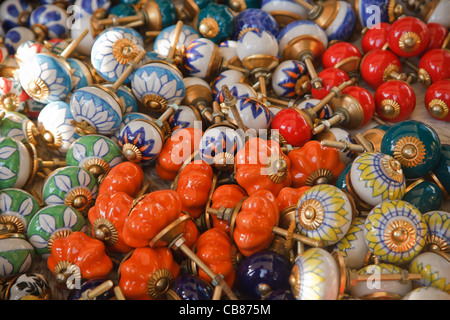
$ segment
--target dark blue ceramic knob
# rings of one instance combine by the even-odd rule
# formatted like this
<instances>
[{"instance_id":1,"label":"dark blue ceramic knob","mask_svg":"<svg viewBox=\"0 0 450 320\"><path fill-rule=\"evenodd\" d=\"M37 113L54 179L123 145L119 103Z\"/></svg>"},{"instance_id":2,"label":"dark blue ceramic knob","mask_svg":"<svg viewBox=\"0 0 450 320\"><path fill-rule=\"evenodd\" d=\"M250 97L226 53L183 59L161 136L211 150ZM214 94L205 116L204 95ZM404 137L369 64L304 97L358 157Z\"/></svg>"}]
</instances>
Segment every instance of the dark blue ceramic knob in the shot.
<instances>
[{"instance_id":1,"label":"dark blue ceramic knob","mask_svg":"<svg viewBox=\"0 0 450 320\"><path fill-rule=\"evenodd\" d=\"M197 276L191 275L179 275L174 281L172 285L172 290L183 300L212 300L213 294L213 290L210 284Z\"/></svg>"},{"instance_id":2,"label":"dark blue ceramic knob","mask_svg":"<svg viewBox=\"0 0 450 320\"><path fill-rule=\"evenodd\" d=\"M236 287L237 289L245 299L260 299L270 292L278 290L286 290L290 288L289 282L289 278L292 267L291 263L283 256L274 252L263 250L248 257L240 263L236 273Z\"/></svg>"},{"instance_id":3,"label":"dark blue ceramic knob","mask_svg":"<svg viewBox=\"0 0 450 320\"><path fill-rule=\"evenodd\" d=\"M446 144L442 145L441 152L441 157L437 165L431 174L431 176L436 183L440 188L442 190L443 194L446 199L450 199L450 145Z\"/></svg>"},{"instance_id":4,"label":"dark blue ceramic knob","mask_svg":"<svg viewBox=\"0 0 450 320\"><path fill-rule=\"evenodd\" d=\"M263 300L296 300L294 296L290 290L277 290L271 292L264 297Z\"/></svg>"},{"instance_id":5,"label":"dark blue ceramic knob","mask_svg":"<svg viewBox=\"0 0 450 320\"><path fill-rule=\"evenodd\" d=\"M437 210L441 207L443 199L442 191L435 183L419 179L407 187L405 194L402 199L412 204L422 213Z\"/></svg>"},{"instance_id":6,"label":"dark blue ceramic knob","mask_svg":"<svg viewBox=\"0 0 450 320\"><path fill-rule=\"evenodd\" d=\"M441 154L441 144L438 134L428 124L413 120L408 120L396 124L386 131L381 143L380 151L393 157L400 162L404 174L406 179L414 179L422 177L426 174L434 170L440 160Z\"/></svg>"},{"instance_id":7,"label":"dark blue ceramic knob","mask_svg":"<svg viewBox=\"0 0 450 320\"><path fill-rule=\"evenodd\" d=\"M256 28L261 31L265 30L272 34L273 36L277 37L279 32L279 26L277 22L273 16L267 12L261 9L257 8L250 8L240 12L236 17L235 20L236 21L234 33L234 39L238 40L241 32L246 29L251 28Z\"/></svg>"},{"instance_id":8,"label":"dark blue ceramic knob","mask_svg":"<svg viewBox=\"0 0 450 320\"><path fill-rule=\"evenodd\" d=\"M95 279L91 279L87 280L83 283L79 289L75 289L71 290L68 296L67 300L79 300L80 298L87 299L83 295L84 292L85 294L88 290L92 290L98 287L107 281L106 279L99 279L93 278ZM102 294L98 295L95 299L96 300L109 300L115 297L115 296L113 288L111 288L107 290Z\"/></svg>"}]
</instances>

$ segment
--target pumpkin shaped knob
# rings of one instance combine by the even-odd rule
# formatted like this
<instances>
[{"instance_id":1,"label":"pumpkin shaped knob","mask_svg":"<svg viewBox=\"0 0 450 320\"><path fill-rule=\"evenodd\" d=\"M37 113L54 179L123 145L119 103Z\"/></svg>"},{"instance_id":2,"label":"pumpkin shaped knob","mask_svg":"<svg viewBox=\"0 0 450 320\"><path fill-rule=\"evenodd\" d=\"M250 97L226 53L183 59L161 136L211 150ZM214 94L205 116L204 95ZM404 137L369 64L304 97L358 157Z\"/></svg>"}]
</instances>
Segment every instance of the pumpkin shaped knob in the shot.
<instances>
[{"instance_id":1,"label":"pumpkin shaped knob","mask_svg":"<svg viewBox=\"0 0 450 320\"><path fill-rule=\"evenodd\" d=\"M140 192L143 186L144 182L144 173L142 168L138 164L127 161L123 162L114 167L101 179L99 189L99 194L107 193L105 194L114 194L119 192L123 192L127 194L132 198L136 198Z\"/></svg>"}]
</instances>

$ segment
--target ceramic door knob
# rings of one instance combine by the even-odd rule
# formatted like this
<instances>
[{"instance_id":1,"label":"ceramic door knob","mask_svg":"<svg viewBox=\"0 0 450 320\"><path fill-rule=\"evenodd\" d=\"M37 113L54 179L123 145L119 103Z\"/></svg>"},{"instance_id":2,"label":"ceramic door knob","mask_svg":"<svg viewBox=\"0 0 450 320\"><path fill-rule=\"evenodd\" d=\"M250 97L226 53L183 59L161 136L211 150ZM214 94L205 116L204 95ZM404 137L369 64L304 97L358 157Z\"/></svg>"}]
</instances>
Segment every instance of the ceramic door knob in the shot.
<instances>
[{"instance_id":1,"label":"ceramic door knob","mask_svg":"<svg viewBox=\"0 0 450 320\"><path fill-rule=\"evenodd\" d=\"M2 28L5 34L9 30L17 26L27 26L29 23L30 15L34 8L27 2L23 2L16 0L7 0L1 3L0 9L0 13L2 17Z\"/></svg>"},{"instance_id":2,"label":"ceramic door knob","mask_svg":"<svg viewBox=\"0 0 450 320\"><path fill-rule=\"evenodd\" d=\"M449 90L450 80L445 79L436 82L430 85L425 94L424 103L425 101L425 106L429 114L434 118L438 120L445 121L450 121L450 114L449 110L450 102L450 92Z\"/></svg>"},{"instance_id":3,"label":"ceramic door knob","mask_svg":"<svg viewBox=\"0 0 450 320\"><path fill-rule=\"evenodd\" d=\"M223 86L226 85L230 87L235 84L237 83L246 82L247 78L245 74L240 71L234 70L228 69L230 70L225 70L219 73L212 82L212 91L213 97L216 101L217 100L217 96L221 91Z\"/></svg>"},{"instance_id":4,"label":"ceramic door knob","mask_svg":"<svg viewBox=\"0 0 450 320\"><path fill-rule=\"evenodd\" d=\"M423 217L428 228L428 233L426 241L427 248L431 250L437 250L443 252L448 252L449 248L448 246L450 238L450 233L447 227L450 216L449 212L441 210L439 209L427 211L423 211Z\"/></svg>"},{"instance_id":5,"label":"ceramic door knob","mask_svg":"<svg viewBox=\"0 0 450 320\"><path fill-rule=\"evenodd\" d=\"M68 31L68 13L62 8L54 4L45 4L35 9L31 12L29 23L31 28L37 36L38 41L41 41L47 38L66 38Z\"/></svg>"},{"instance_id":6,"label":"ceramic door knob","mask_svg":"<svg viewBox=\"0 0 450 320\"><path fill-rule=\"evenodd\" d=\"M382 49L386 44L388 40L389 30L390 30L391 24L387 22L382 22L375 24L368 28L364 33L361 40L361 48L364 54L366 54L374 49Z\"/></svg>"},{"instance_id":7,"label":"ceramic door knob","mask_svg":"<svg viewBox=\"0 0 450 320\"><path fill-rule=\"evenodd\" d=\"M28 143L35 145L37 144L39 134L35 125L33 121L29 119L26 115L17 112L11 111L5 111L0 117L1 117L0 121L1 125L0 130L0 137L10 137L21 142Z\"/></svg>"},{"instance_id":8,"label":"ceramic door knob","mask_svg":"<svg viewBox=\"0 0 450 320\"><path fill-rule=\"evenodd\" d=\"M364 0L355 2L355 14L359 23L363 27L371 27L377 24L377 22L384 23L389 23L389 6L388 8L389 1L385 0Z\"/></svg>"},{"instance_id":9,"label":"ceramic door knob","mask_svg":"<svg viewBox=\"0 0 450 320\"><path fill-rule=\"evenodd\" d=\"M358 47L353 44L349 42L338 42L329 46L324 52L322 56L322 64L324 68L329 68L333 67L342 70L350 76L354 76L359 70L359 65L362 58L362 55Z\"/></svg>"},{"instance_id":10,"label":"ceramic door knob","mask_svg":"<svg viewBox=\"0 0 450 320\"><path fill-rule=\"evenodd\" d=\"M404 300L427 300L429 299L434 300L450 300L450 294L440 289L433 287L420 287L411 291L402 298Z\"/></svg>"},{"instance_id":11,"label":"ceramic door knob","mask_svg":"<svg viewBox=\"0 0 450 320\"><path fill-rule=\"evenodd\" d=\"M1 292L1 299L4 300L47 300L51 299L52 295L52 290L50 286L47 278L43 274L37 273L27 272L29 273L23 273L16 276L11 277L6 277L3 284L6 290Z\"/></svg>"},{"instance_id":12,"label":"ceramic door knob","mask_svg":"<svg viewBox=\"0 0 450 320\"><path fill-rule=\"evenodd\" d=\"M169 122L170 127L173 132L180 129L185 128L195 128L199 126L202 122L202 117L200 113L197 109L192 106L186 105L180 105L177 111L170 117Z\"/></svg>"},{"instance_id":13,"label":"ceramic door knob","mask_svg":"<svg viewBox=\"0 0 450 320\"><path fill-rule=\"evenodd\" d=\"M0 276L5 277L29 271L33 265L36 253L33 247L29 242L24 234L16 233L5 233L0 236L1 249L0 252L1 261L0 265L1 267Z\"/></svg>"},{"instance_id":14,"label":"ceramic door knob","mask_svg":"<svg viewBox=\"0 0 450 320\"><path fill-rule=\"evenodd\" d=\"M277 96L283 99L298 99L310 90L310 80L307 71L306 66L302 62L295 60L287 60L282 62L274 69L271 82L272 88Z\"/></svg>"},{"instance_id":15,"label":"ceramic door knob","mask_svg":"<svg viewBox=\"0 0 450 320\"><path fill-rule=\"evenodd\" d=\"M212 286L206 281L202 279L198 276L186 274L182 274L175 278L172 284L171 289L183 300L197 300L202 301L209 300L213 300L214 292Z\"/></svg>"},{"instance_id":16,"label":"ceramic door knob","mask_svg":"<svg viewBox=\"0 0 450 320\"><path fill-rule=\"evenodd\" d=\"M406 201L412 204L418 208L420 212L425 213L430 211L437 210L441 207L444 199L443 194L441 190L438 185L430 181L427 181L421 178L420 178L408 185L405 191L405 195L403 196L402 200Z\"/></svg>"},{"instance_id":17,"label":"ceramic door knob","mask_svg":"<svg viewBox=\"0 0 450 320\"><path fill-rule=\"evenodd\" d=\"M392 25L389 31L389 35L388 39L389 47L396 55L403 57L412 57L420 55L428 46L430 39L430 35L427 27L425 23L419 19L414 17L404 17L407 19L397 19Z\"/></svg>"},{"instance_id":18,"label":"ceramic door knob","mask_svg":"<svg viewBox=\"0 0 450 320\"><path fill-rule=\"evenodd\" d=\"M153 46L153 51L163 56L168 56L172 46L179 47L187 47L190 43L192 41L203 36L195 29L187 25L183 25L180 33L178 36L178 41L175 45L173 42L176 35L176 25L171 25L161 31L154 41Z\"/></svg>"},{"instance_id":19,"label":"ceramic door knob","mask_svg":"<svg viewBox=\"0 0 450 320\"><path fill-rule=\"evenodd\" d=\"M36 40L35 34L28 28L26 27L22 27L18 26L11 29L7 32L3 40L9 54L10 55L14 56L15 55L18 48L23 42L31 40Z\"/></svg>"},{"instance_id":20,"label":"ceramic door knob","mask_svg":"<svg viewBox=\"0 0 450 320\"><path fill-rule=\"evenodd\" d=\"M389 51L380 49L375 49L365 54L361 62L360 68L361 76L363 79L370 87L375 88L379 87L382 83L392 78L397 79L406 79L401 73L402 69L402 65L399 58L393 53Z\"/></svg>"},{"instance_id":21,"label":"ceramic door knob","mask_svg":"<svg viewBox=\"0 0 450 320\"><path fill-rule=\"evenodd\" d=\"M249 98L248 100L253 100L257 101L258 95L254 89L249 84L243 83L234 83L236 84L228 85L229 92L237 99L237 100ZM225 101L226 97L225 96L225 92L222 90L220 90L217 96L216 101L217 101L221 104ZM262 101L258 104L263 105ZM225 111L223 107L223 104L222 106L222 110Z\"/></svg>"},{"instance_id":22,"label":"ceramic door knob","mask_svg":"<svg viewBox=\"0 0 450 320\"><path fill-rule=\"evenodd\" d=\"M390 80L380 85L376 90L374 94L376 108L378 116L383 120L395 123L409 119L411 115L414 111L416 106L416 94L410 85L405 82L397 80Z\"/></svg>"},{"instance_id":23,"label":"ceramic door knob","mask_svg":"<svg viewBox=\"0 0 450 320\"><path fill-rule=\"evenodd\" d=\"M142 168L137 164L129 161L125 161L120 163L115 166L102 178L100 183L99 188L98 194L113 194L123 192L134 198L138 197L144 185L144 172Z\"/></svg>"},{"instance_id":24,"label":"ceramic door knob","mask_svg":"<svg viewBox=\"0 0 450 320\"><path fill-rule=\"evenodd\" d=\"M108 11L111 9L112 4L110 0L94 0L88 1L77 0L73 1L74 5L78 5L80 10L79 14L82 15L92 15L97 9L102 8Z\"/></svg>"},{"instance_id":25,"label":"ceramic door knob","mask_svg":"<svg viewBox=\"0 0 450 320\"><path fill-rule=\"evenodd\" d=\"M249 129L252 129L259 133L267 131L270 127L272 116L269 110L267 105L260 100L251 97L247 98L238 98L236 103L236 107L242 120L244 126ZM229 118L236 121L235 117L233 112L229 112Z\"/></svg>"},{"instance_id":26,"label":"ceramic door knob","mask_svg":"<svg viewBox=\"0 0 450 320\"><path fill-rule=\"evenodd\" d=\"M0 179L0 189L13 188L21 188L25 186L32 174L32 160L29 152L23 143L10 137L2 137L0 140L0 153L2 156L0 159L0 166L2 169L2 173Z\"/></svg>"},{"instance_id":27,"label":"ceramic door knob","mask_svg":"<svg viewBox=\"0 0 450 320\"><path fill-rule=\"evenodd\" d=\"M319 72L318 76L322 79L322 87L319 89L311 88L311 94L314 99L322 99L326 97L326 95L330 93L330 89L337 86L342 83L349 80L349 76L345 72L338 68L332 67L328 67Z\"/></svg>"},{"instance_id":28,"label":"ceramic door knob","mask_svg":"<svg viewBox=\"0 0 450 320\"><path fill-rule=\"evenodd\" d=\"M198 21L196 26L201 35L206 38L210 39L216 43L219 43L231 36L234 30L235 18L230 8L225 5L212 2L199 11L197 18Z\"/></svg>"},{"instance_id":29,"label":"ceramic door knob","mask_svg":"<svg viewBox=\"0 0 450 320\"><path fill-rule=\"evenodd\" d=\"M430 41L427 48L424 50L424 54L425 53L431 50L436 49L442 48L447 35L448 35L448 31L445 26L439 23L431 22L426 24L430 34Z\"/></svg>"},{"instance_id":30,"label":"ceramic door knob","mask_svg":"<svg viewBox=\"0 0 450 320\"><path fill-rule=\"evenodd\" d=\"M179 18L180 19L184 21L189 21L193 19L198 15L199 11L211 3L211 0L184 0L181 7L178 11L177 9L177 14Z\"/></svg>"},{"instance_id":31,"label":"ceramic door knob","mask_svg":"<svg viewBox=\"0 0 450 320\"><path fill-rule=\"evenodd\" d=\"M299 20L306 20L308 17L308 13L307 9L302 6L294 1L288 0L263 0L260 7L263 11L267 12L274 17L278 24L280 28L284 28L288 24L294 21Z\"/></svg>"},{"instance_id":32,"label":"ceramic door knob","mask_svg":"<svg viewBox=\"0 0 450 320\"><path fill-rule=\"evenodd\" d=\"M449 269L450 263L448 259L448 255L439 252L432 251L428 252L424 252L418 255L410 262L409 267L410 272L418 273L421 275L421 279L416 282L419 286L424 287L431 287L440 289L449 292Z\"/></svg>"},{"instance_id":33,"label":"ceramic door knob","mask_svg":"<svg viewBox=\"0 0 450 320\"><path fill-rule=\"evenodd\" d=\"M278 36L279 30L280 28L278 23L272 15L261 8L248 8L240 12L236 16L236 22L233 37L236 40L238 40L242 31L251 28L255 28L261 30L265 30L269 32L275 36Z\"/></svg>"}]
</instances>

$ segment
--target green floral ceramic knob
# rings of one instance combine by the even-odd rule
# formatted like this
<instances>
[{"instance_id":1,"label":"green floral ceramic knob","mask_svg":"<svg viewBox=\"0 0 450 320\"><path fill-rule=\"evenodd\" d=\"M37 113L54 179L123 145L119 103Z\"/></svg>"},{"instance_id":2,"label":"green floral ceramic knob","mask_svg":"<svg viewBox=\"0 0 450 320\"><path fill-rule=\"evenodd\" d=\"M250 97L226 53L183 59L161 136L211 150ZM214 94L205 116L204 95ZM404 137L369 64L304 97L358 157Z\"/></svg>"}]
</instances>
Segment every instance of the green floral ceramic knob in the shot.
<instances>
[{"instance_id":1,"label":"green floral ceramic knob","mask_svg":"<svg viewBox=\"0 0 450 320\"><path fill-rule=\"evenodd\" d=\"M44 258L48 258L53 241L60 237L64 237L75 231L86 232L87 228L86 221L82 214L70 206L61 204L57 205L50 205L39 210L30 222L28 226L27 235L29 241L35 249L37 253Z\"/></svg>"},{"instance_id":2,"label":"green floral ceramic knob","mask_svg":"<svg viewBox=\"0 0 450 320\"><path fill-rule=\"evenodd\" d=\"M450 293L450 257L444 253L437 251L430 251L419 254L410 264L408 270L412 273L419 273L422 277L416 283L420 286L429 287L434 287Z\"/></svg>"},{"instance_id":3,"label":"green floral ceramic knob","mask_svg":"<svg viewBox=\"0 0 450 320\"><path fill-rule=\"evenodd\" d=\"M5 234L0 234L0 278L20 273L27 272L33 264L35 253L33 246L28 242L25 235L17 233L7 233Z\"/></svg>"},{"instance_id":4,"label":"green floral ceramic knob","mask_svg":"<svg viewBox=\"0 0 450 320\"><path fill-rule=\"evenodd\" d=\"M384 262L395 264L400 264L409 262L421 252L425 245L428 228L420 212L412 205L405 201L399 200L385 201L374 207L367 216L365 226L365 237L368 247L374 255Z\"/></svg>"},{"instance_id":5,"label":"green floral ceramic knob","mask_svg":"<svg viewBox=\"0 0 450 320\"><path fill-rule=\"evenodd\" d=\"M438 250L446 253L450 253L450 213L446 211L437 210L435 211L430 211L423 214L423 217L428 227L428 233L426 238L427 248L434 250Z\"/></svg>"},{"instance_id":6,"label":"green floral ceramic knob","mask_svg":"<svg viewBox=\"0 0 450 320\"><path fill-rule=\"evenodd\" d=\"M72 207L83 214L85 214L93 204L96 198L98 190L97 180L89 171L77 166L67 166L54 170L46 179L43 186L43 200L46 205L64 204Z\"/></svg>"},{"instance_id":7,"label":"green floral ceramic knob","mask_svg":"<svg viewBox=\"0 0 450 320\"><path fill-rule=\"evenodd\" d=\"M117 144L111 139L101 135L86 135L76 140L69 149L66 155L66 164L69 166L78 166L83 168L91 173L96 177L106 174L112 168L123 161L123 158L121 150Z\"/></svg>"},{"instance_id":8,"label":"green floral ceramic knob","mask_svg":"<svg viewBox=\"0 0 450 320\"><path fill-rule=\"evenodd\" d=\"M13 188L9 188L0 191L0 232L5 231L9 233L25 233L29 223L35 214L40 210L40 206L36 198L24 190Z\"/></svg>"},{"instance_id":9,"label":"green floral ceramic knob","mask_svg":"<svg viewBox=\"0 0 450 320\"><path fill-rule=\"evenodd\" d=\"M32 173L32 163L30 155L25 145L21 142L10 137L0 138L0 189L13 188L20 188L24 187Z\"/></svg>"},{"instance_id":10,"label":"green floral ceramic knob","mask_svg":"<svg viewBox=\"0 0 450 320\"><path fill-rule=\"evenodd\" d=\"M36 138L37 134L37 128L35 124L26 116L18 112L11 111L3 112L0 109L0 137L9 137L13 138L22 142L26 142L31 143L35 145L37 144Z\"/></svg>"}]
</instances>

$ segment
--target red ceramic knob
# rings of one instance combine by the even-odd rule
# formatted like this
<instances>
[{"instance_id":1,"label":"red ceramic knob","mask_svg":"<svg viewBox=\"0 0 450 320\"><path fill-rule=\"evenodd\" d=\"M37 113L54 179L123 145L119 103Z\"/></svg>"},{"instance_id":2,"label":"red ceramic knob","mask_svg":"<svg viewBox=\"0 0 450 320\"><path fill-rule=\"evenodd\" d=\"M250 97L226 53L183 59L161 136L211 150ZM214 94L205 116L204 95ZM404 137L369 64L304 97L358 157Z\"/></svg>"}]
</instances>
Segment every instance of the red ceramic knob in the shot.
<instances>
[{"instance_id":1,"label":"red ceramic knob","mask_svg":"<svg viewBox=\"0 0 450 320\"><path fill-rule=\"evenodd\" d=\"M303 145L312 138L312 134L311 129L312 124L310 124L307 120L298 110L291 108L287 108L278 112L274 117L272 121L271 128L273 130L278 130L279 134L286 140L288 144L292 145L294 147L299 147Z\"/></svg>"},{"instance_id":2,"label":"red ceramic knob","mask_svg":"<svg viewBox=\"0 0 450 320\"><path fill-rule=\"evenodd\" d=\"M428 88L425 94L425 105L430 115L435 119L450 122L450 79L445 79L434 83Z\"/></svg>"},{"instance_id":3,"label":"red ceramic knob","mask_svg":"<svg viewBox=\"0 0 450 320\"><path fill-rule=\"evenodd\" d=\"M359 127L363 127L371 121L375 113L376 108L375 107L375 103L374 98L370 92L366 89L361 87L355 86L351 86L342 90L342 94L350 95L355 98L358 102L362 110L364 116L362 122Z\"/></svg>"},{"instance_id":4,"label":"red ceramic knob","mask_svg":"<svg viewBox=\"0 0 450 320\"><path fill-rule=\"evenodd\" d=\"M430 41L430 34L426 24L418 18L412 17L406 17L396 20L391 26L388 38L389 47L396 55L407 58L417 56L421 54L427 48Z\"/></svg>"},{"instance_id":5,"label":"red ceramic knob","mask_svg":"<svg viewBox=\"0 0 450 320\"><path fill-rule=\"evenodd\" d=\"M322 80L322 88L320 89L311 88L311 94L313 98L321 100L327 95L329 94L331 88L336 87L340 84L344 82L349 80L349 77L346 72L345 72L340 69L332 67L328 67L321 71L318 75Z\"/></svg>"},{"instance_id":6,"label":"red ceramic knob","mask_svg":"<svg viewBox=\"0 0 450 320\"><path fill-rule=\"evenodd\" d=\"M187 220L183 233L183 237L185 241L185 245L191 249L193 248L197 241L199 236L200 236L200 233L196 225L194 220L192 218L188 220ZM185 213L181 212L179 217L181 218L182 217L186 215Z\"/></svg>"},{"instance_id":7,"label":"red ceramic knob","mask_svg":"<svg viewBox=\"0 0 450 320\"><path fill-rule=\"evenodd\" d=\"M424 54L419 63L419 82L426 87L430 86L431 84L441 80L450 78L450 51L445 49L434 49Z\"/></svg>"},{"instance_id":8,"label":"red ceramic knob","mask_svg":"<svg viewBox=\"0 0 450 320\"><path fill-rule=\"evenodd\" d=\"M441 48L445 38L447 36L448 32L447 28L442 25L438 23L427 23L427 25L430 35L430 41L427 48L425 49L424 53L434 49L439 49Z\"/></svg>"},{"instance_id":9,"label":"red ceramic knob","mask_svg":"<svg viewBox=\"0 0 450 320\"><path fill-rule=\"evenodd\" d=\"M214 191L212 199L211 208L215 209L226 208L232 208L236 207L241 200L247 195L244 189L238 185L232 184L226 185L221 185ZM219 229L223 230L229 234L230 227L227 221L222 219L218 219L216 215L211 215L212 219L212 226Z\"/></svg>"},{"instance_id":10,"label":"red ceramic knob","mask_svg":"<svg viewBox=\"0 0 450 320\"><path fill-rule=\"evenodd\" d=\"M360 50L354 44L347 42L337 42L326 49L322 56L322 64L324 68L330 68L332 67L340 69L347 73L358 71L359 63L362 57Z\"/></svg>"},{"instance_id":11,"label":"red ceramic knob","mask_svg":"<svg viewBox=\"0 0 450 320\"><path fill-rule=\"evenodd\" d=\"M364 54L365 54L375 49L382 49L384 45L388 42L388 37L391 26L392 25L386 22L381 22L381 23L374 25L367 30L364 34L361 40L361 47Z\"/></svg>"},{"instance_id":12,"label":"red ceramic knob","mask_svg":"<svg viewBox=\"0 0 450 320\"><path fill-rule=\"evenodd\" d=\"M99 194L105 193L114 194L118 192L124 192L134 198L138 195L141 190L144 180L144 174L142 168L138 164L127 161L125 161L115 166L110 170L101 183L99 189Z\"/></svg>"},{"instance_id":13,"label":"red ceramic knob","mask_svg":"<svg viewBox=\"0 0 450 320\"><path fill-rule=\"evenodd\" d=\"M387 50L378 49L374 49L365 55L361 62L360 69L361 76L366 83L370 86L375 89L388 79L392 71L400 73L402 69L402 65L400 59L393 53Z\"/></svg>"},{"instance_id":14,"label":"red ceramic knob","mask_svg":"<svg viewBox=\"0 0 450 320\"><path fill-rule=\"evenodd\" d=\"M375 92L374 97L375 99L376 111L379 117L384 120L395 123L403 121L409 118L415 109L416 103L416 99L415 92L408 83L397 80L390 80L380 85Z\"/></svg>"}]
</instances>

